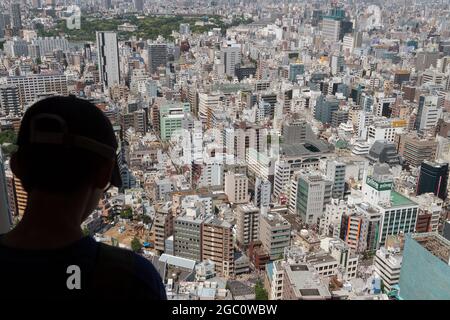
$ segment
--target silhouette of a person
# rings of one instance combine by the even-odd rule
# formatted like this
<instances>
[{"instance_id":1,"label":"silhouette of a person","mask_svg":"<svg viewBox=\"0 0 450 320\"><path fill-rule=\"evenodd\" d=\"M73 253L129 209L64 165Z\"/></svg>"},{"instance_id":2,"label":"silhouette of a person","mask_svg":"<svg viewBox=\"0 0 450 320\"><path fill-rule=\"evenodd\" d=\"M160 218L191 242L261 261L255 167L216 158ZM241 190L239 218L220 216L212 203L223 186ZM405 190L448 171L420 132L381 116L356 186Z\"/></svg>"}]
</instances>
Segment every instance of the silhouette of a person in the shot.
<instances>
[{"instance_id":1,"label":"silhouette of a person","mask_svg":"<svg viewBox=\"0 0 450 320\"><path fill-rule=\"evenodd\" d=\"M121 178L116 158L117 144L112 125L104 113L88 101L69 96L47 98L36 103L25 112L18 135L17 150L11 157L11 170L20 180L28 196L26 208L22 219L14 229L0 237L0 287L11 296L18 292L20 297L63 299L108 298L166 299L165 289L157 271L149 261L131 251L110 246L97 242L91 236L84 236L80 225L97 206L103 194L111 185L121 187Z\"/></svg>"}]
</instances>

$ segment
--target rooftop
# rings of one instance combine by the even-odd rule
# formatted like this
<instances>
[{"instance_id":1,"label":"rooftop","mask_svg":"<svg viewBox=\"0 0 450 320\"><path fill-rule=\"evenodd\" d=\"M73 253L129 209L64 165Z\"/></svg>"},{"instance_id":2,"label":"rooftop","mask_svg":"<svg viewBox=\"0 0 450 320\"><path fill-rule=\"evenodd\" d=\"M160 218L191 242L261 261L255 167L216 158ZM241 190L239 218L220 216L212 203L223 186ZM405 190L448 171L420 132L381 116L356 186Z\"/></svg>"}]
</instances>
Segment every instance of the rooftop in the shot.
<instances>
[{"instance_id":1,"label":"rooftop","mask_svg":"<svg viewBox=\"0 0 450 320\"><path fill-rule=\"evenodd\" d=\"M403 195L395 191L391 191L391 207L398 207L409 206L418 205L410 199Z\"/></svg>"}]
</instances>

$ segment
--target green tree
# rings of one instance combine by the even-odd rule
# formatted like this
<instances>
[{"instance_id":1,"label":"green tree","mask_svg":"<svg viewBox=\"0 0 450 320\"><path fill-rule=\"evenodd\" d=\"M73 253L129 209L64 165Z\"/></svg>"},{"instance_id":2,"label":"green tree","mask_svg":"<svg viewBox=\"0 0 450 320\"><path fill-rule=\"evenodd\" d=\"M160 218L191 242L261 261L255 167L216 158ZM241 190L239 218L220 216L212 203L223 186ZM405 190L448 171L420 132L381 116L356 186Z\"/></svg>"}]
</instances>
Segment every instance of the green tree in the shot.
<instances>
[{"instance_id":1,"label":"green tree","mask_svg":"<svg viewBox=\"0 0 450 320\"><path fill-rule=\"evenodd\" d=\"M255 300L268 300L268 294L263 285L261 281L258 281L255 286Z\"/></svg>"},{"instance_id":2,"label":"green tree","mask_svg":"<svg viewBox=\"0 0 450 320\"><path fill-rule=\"evenodd\" d=\"M132 219L133 215L132 209L130 208L124 208L120 214L120 218L125 219Z\"/></svg>"},{"instance_id":3,"label":"green tree","mask_svg":"<svg viewBox=\"0 0 450 320\"><path fill-rule=\"evenodd\" d=\"M82 231L83 235L85 236L89 236L90 234L90 233L87 227L84 227Z\"/></svg>"},{"instance_id":4,"label":"green tree","mask_svg":"<svg viewBox=\"0 0 450 320\"><path fill-rule=\"evenodd\" d=\"M142 246L141 242L136 237L135 236L131 242L131 247L133 252L139 252L141 250Z\"/></svg>"}]
</instances>

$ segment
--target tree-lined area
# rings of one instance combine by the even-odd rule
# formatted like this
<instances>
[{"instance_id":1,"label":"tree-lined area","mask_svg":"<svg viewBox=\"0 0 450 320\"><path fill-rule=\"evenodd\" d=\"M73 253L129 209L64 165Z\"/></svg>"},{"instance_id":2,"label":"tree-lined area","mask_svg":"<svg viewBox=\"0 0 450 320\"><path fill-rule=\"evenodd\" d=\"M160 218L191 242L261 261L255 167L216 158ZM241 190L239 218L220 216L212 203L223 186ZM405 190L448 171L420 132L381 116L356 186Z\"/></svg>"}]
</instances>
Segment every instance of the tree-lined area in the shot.
<instances>
[{"instance_id":1,"label":"tree-lined area","mask_svg":"<svg viewBox=\"0 0 450 320\"><path fill-rule=\"evenodd\" d=\"M95 41L95 31L116 31L120 40L125 40L133 36L144 39L155 39L160 35L167 39L172 39L172 31L178 31L181 24L189 24L193 33L201 33L206 32L215 28L219 28L223 31L232 26L251 23L252 19L246 19L243 17L237 17L230 23L225 23L220 16L206 17L165 16L152 16L138 17L136 15L120 16L108 18L100 18L96 17L82 16L81 21L81 30L72 30L67 28L66 21L62 19L58 21L56 27L47 30L43 25L37 25L36 28L39 36L47 37L52 36L65 36L72 41ZM118 26L128 23L136 26L137 30L133 32L123 31L117 31L117 30ZM203 25L195 25L198 21L203 22Z\"/></svg>"}]
</instances>

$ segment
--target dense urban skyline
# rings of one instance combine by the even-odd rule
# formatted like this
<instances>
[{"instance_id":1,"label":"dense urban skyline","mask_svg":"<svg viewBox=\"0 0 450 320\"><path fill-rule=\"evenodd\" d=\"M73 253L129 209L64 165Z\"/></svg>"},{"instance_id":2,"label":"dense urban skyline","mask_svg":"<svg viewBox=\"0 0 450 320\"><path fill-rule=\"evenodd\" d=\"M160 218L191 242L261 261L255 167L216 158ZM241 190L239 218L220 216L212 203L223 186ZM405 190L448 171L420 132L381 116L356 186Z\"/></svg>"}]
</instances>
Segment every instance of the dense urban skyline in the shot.
<instances>
[{"instance_id":1,"label":"dense urban skyline","mask_svg":"<svg viewBox=\"0 0 450 320\"><path fill-rule=\"evenodd\" d=\"M113 125L119 147L117 156L123 187L108 189L95 211L81 224L85 233L100 242L131 249L151 261L161 275L169 300L413 300L450 300L450 209L448 199L450 141L450 1L352 1L160 0L12 0L0 2L0 235L14 227L24 214L28 195L10 169L10 159L23 114L35 102L51 95L73 95L89 100L104 112Z\"/></svg>"}]
</instances>

